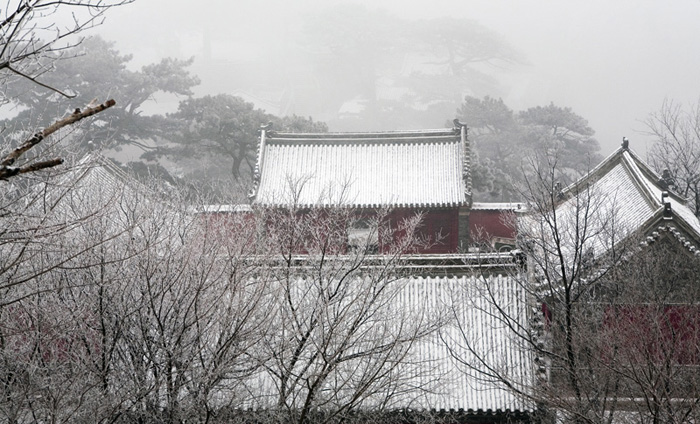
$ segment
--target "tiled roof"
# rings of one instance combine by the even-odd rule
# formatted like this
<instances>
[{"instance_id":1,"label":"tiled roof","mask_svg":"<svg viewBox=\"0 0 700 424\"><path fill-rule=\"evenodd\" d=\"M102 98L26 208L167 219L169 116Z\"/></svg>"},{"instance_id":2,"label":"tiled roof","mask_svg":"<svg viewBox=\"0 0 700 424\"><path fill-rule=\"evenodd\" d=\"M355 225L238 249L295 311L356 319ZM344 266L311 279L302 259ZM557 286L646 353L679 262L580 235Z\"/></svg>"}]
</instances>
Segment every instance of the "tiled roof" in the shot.
<instances>
[{"instance_id":1,"label":"tiled roof","mask_svg":"<svg viewBox=\"0 0 700 424\"><path fill-rule=\"evenodd\" d=\"M247 204L210 204L196 207L192 209L194 212L201 213L249 213L253 212L251 205Z\"/></svg>"},{"instance_id":2,"label":"tiled roof","mask_svg":"<svg viewBox=\"0 0 700 424\"><path fill-rule=\"evenodd\" d=\"M636 153L626 148L619 148L602 162L587 175L562 191L564 200L557 208L559 231L563 236L566 243L566 237L575 237L577 232L576 226L581 218L581 198L586 197L591 200L590 209L587 213L589 221L586 231L591 240L585 249L590 248L596 256L606 252L614 243L624 240L637 231L647 232L652 230L662 221L676 225L698 243L700 239L700 222L688 206L686 200L671 191L664 190L659 183L661 179ZM661 193L667 193L663 199ZM575 217L579 213L579 221Z\"/></svg>"},{"instance_id":3,"label":"tiled roof","mask_svg":"<svg viewBox=\"0 0 700 424\"><path fill-rule=\"evenodd\" d=\"M115 229L120 225L119 220L134 218L124 211L134 212L136 208L143 209L155 204L163 204L168 201L165 197L140 182L123 170L111 160L98 153L91 153L67 166L65 170L56 170L56 174L48 180L35 185L33 189L37 193L47 193L39 197L43 201L34 204L42 208L42 214L51 209L50 216L63 222L80 222L86 219L109 215L112 219Z\"/></svg>"},{"instance_id":4,"label":"tiled roof","mask_svg":"<svg viewBox=\"0 0 700 424\"><path fill-rule=\"evenodd\" d=\"M301 206L322 206L339 205L370 208L386 206L397 207L450 207L468 204L470 194L469 168L465 131L458 128L404 132L296 134L263 131L257 169L257 189L254 196L254 203L275 206L294 204Z\"/></svg>"},{"instance_id":5,"label":"tiled roof","mask_svg":"<svg viewBox=\"0 0 700 424\"><path fill-rule=\"evenodd\" d=\"M136 181L112 161L98 153L90 153L63 169L55 169L56 174L49 181L37 184L34 188L38 192L48 192L47 203L65 201L68 197L74 201L80 200L85 205L93 205L97 208L105 206L107 202L119 197L126 188L135 192L146 192L146 187ZM79 210L83 213L88 210Z\"/></svg>"},{"instance_id":6,"label":"tiled roof","mask_svg":"<svg viewBox=\"0 0 700 424\"><path fill-rule=\"evenodd\" d=\"M531 315L527 302L528 294L518 278L526 278L519 274L511 256L507 256L510 265L503 267L505 254L499 260L502 266L500 271L486 275L472 272L438 276L408 276L393 283L400 286L400 291L387 306L390 310L405 311L402 316L419 317L429 324L431 319L450 319L437 332L418 340L404 360L405 367L398 370L403 383L388 403L381 389L377 398L370 397L363 406L372 408L374 401L391 409L408 409L416 411L447 410L475 413L496 413L533 412L536 407L521 396L533 387L535 369L532 353L508 325L527 326ZM253 409L264 408L277 401L275 383L265 371L252 375L246 390L255 394L255 402L246 406ZM524 392L519 395L492 376L497 373L515 388ZM510 321L503 318L505 313Z\"/></svg>"},{"instance_id":7,"label":"tiled roof","mask_svg":"<svg viewBox=\"0 0 700 424\"><path fill-rule=\"evenodd\" d=\"M403 296L402 302L423 302L428 311L449 308L453 313L456 320L441 330L440 337L419 346L419 357L429 359L433 365L435 374L441 376L442 387L425 397L423 406L432 409L461 409L475 411L533 411L535 407L502 384L493 374L500 373L501 377L519 390L525 390L533 385L535 367L530 353L503 318L502 312L522 326L528 326L527 294L514 275L502 274L483 277L470 275L442 277L411 278ZM498 311L496 304L503 309Z\"/></svg>"},{"instance_id":8,"label":"tiled roof","mask_svg":"<svg viewBox=\"0 0 700 424\"><path fill-rule=\"evenodd\" d=\"M478 210L501 211L515 211L524 212L525 210L526 204L522 202L474 202L471 207L471 210Z\"/></svg>"},{"instance_id":9,"label":"tiled roof","mask_svg":"<svg viewBox=\"0 0 700 424\"><path fill-rule=\"evenodd\" d=\"M114 162L98 153L92 153L85 156L77 162L63 178L67 182L72 183L79 181L78 185L82 187L94 187L99 190L114 189L119 189L125 185L137 186L142 187L134 178L129 175Z\"/></svg>"}]
</instances>

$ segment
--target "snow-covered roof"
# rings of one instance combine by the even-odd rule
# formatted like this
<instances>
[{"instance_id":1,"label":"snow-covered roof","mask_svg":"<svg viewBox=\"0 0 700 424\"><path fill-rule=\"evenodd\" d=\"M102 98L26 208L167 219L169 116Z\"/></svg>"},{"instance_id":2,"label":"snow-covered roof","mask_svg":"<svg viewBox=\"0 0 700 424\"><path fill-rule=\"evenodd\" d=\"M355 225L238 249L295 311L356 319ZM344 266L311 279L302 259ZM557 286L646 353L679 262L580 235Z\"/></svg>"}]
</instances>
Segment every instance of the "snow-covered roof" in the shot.
<instances>
[{"instance_id":1,"label":"snow-covered roof","mask_svg":"<svg viewBox=\"0 0 700 424\"><path fill-rule=\"evenodd\" d=\"M647 233L655 229L661 224L672 227L670 231L680 230L694 241L692 251L696 252L700 242L700 222L684 198L662 186L661 177L655 172L635 153L627 147L620 147L584 177L563 190L561 194L563 201L557 207L557 223L560 236L566 245L568 240L574 246L576 240L582 240L583 230L589 242L583 249L589 250L596 256L603 254L613 246L634 234ZM572 249L582 249L578 245Z\"/></svg>"},{"instance_id":2,"label":"snow-covered roof","mask_svg":"<svg viewBox=\"0 0 700 424\"><path fill-rule=\"evenodd\" d=\"M193 212L202 213L249 213L253 211L251 205L247 204L208 204L206 205L200 206L193 208Z\"/></svg>"},{"instance_id":3,"label":"snow-covered roof","mask_svg":"<svg viewBox=\"0 0 700 424\"><path fill-rule=\"evenodd\" d=\"M115 163L98 152L89 153L67 166L67 169L62 173L58 174L54 181L60 184L73 183L77 180L96 179L91 183L99 183L106 184L110 186L116 184L123 184L127 181L133 180L130 176Z\"/></svg>"},{"instance_id":4,"label":"snow-covered roof","mask_svg":"<svg viewBox=\"0 0 700 424\"><path fill-rule=\"evenodd\" d=\"M104 207L110 202L114 201L123 196L125 191L130 191L129 196L133 198L138 195L145 194L152 195L148 188L129 175L114 162L97 152L93 152L86 155L67 167L66 171L61 171L47 181L37 185L35 189L49 193L48 202L65 203L69 200L73 202L80 202L86 209L88 204L97 209ZM86 213L88 210L77 210L76 213Z\"/></svg>"},{"instance_id":5,"label":"snow-covered roof","mask_svg":"<svg viewBox=\"0 0 700 424\"><path fill-rule=\"evenodd\" d=\"M342 205L361 208L392 207L454 207L468 204L471 192L469 176L469 160L465 126L452 129L363 133L332 133L298 134L263 131L258 158L254 204L277 206L293 204L301 207Z\"/></svg>"},{"instance_id":6,"label":"snow-covered roof","mask_svg":"<svg viewBox=\"0 0 700 424\"><path fill-rule=\"evenodd\" d=\"M411 277L402 302L422 302L430 309L451 309L457 319L441 331L441 335L430 343L422 343L419 347L419 356L428 359L435 368L435 373L441 376L443 386L425 398L425 407L439 410L500 411L534 411L534 406L504 386L503 381L497 381L493 374L500 373L503 379L518 389L527 391L535 382L533 356L504 320L503 312L511 319L519 320L518 325L528 326L527 294L515 275L506 273L483 276L468 275L433 277Z\"/></svg>"},{"instance_id":7,"label":"snow-covered roof","mask_svg":"<svg viewBox=\"0 0 700 424\"><path fill-rule=\"evenodd\" d=\"M700 222L688 205L687 200L675 193L662 187L661 183L662 177L655 172L633 151L627 148L620 147L580 182L597 180L594 184L598 191L603 193L610 199L616 199L616 217L619 223L625 231L646 230L657 224L661 220L671 221L680 226L693 237L696 241L700 241Z\"/></svg>"},{"instance_id":8,"label":"snow-covered roof","mask_svg":"<svg viewBox=\"0 0 700 424\"><path fill-rule=\"evenodd\" d=\"M404 360L406 367L399 369L402 384L388 404L382 392L376 399L370 398L362 406L371 407L374 400L391 409L420 411L441 410L483 414L506 413L531 413L536 407L524 398L534 385L536 368L533 359L533 354L513 331L510 325L527 326L531 316L526 289L522 282L525 277L511 254L491 254L489 259L496 267L486 272L480 255L460 255L463 260L461 266L441 275L416 273L411 270L410 275L399 279L394 282L400 289L387 305L388 310L401 312L403 317L412 317L430 326L431 319L446 320L438 331L417 340ZM277 401L274 382L264 370L250 378L247 390L255 395L255 403L247 406L254 409L264 408ZM508 381L521 395L506 387L503 381ZM503 380L493 377L500 374Z\"/></svg>"},{"instance_id":9,"label":"snow-covered roof","mask_svg":"<svg viewBox=\"0 0 700 424\"><path fill-rule=\"evenodd\" d=\"M474 202L471 207L471 210L480 210L503 211L513 211L524 212L526 209L526 204L522 202Z\"/></svg>"}]
</instances>

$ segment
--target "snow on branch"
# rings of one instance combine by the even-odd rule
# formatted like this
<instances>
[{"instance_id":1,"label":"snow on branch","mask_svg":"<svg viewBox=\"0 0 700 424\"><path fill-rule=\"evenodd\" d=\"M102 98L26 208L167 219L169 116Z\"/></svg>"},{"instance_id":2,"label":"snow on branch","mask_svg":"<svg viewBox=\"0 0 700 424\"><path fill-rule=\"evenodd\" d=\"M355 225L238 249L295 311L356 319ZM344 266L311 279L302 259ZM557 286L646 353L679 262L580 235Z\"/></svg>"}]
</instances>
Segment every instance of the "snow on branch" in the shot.
<instances>
[{"instance_id":1,"label":"snow on branch","mask_svg":"<svg viewBox=\"0 0 700 424\"><path fill-rule=\"evenodd\" d=\"M64 162L62 159L58 158L37 162L20 167L11 166L25 153L40 143L49 136L60 129L74 124L79 121L85 118L96 114L115 105L115 100L111 99L103 103L92 107L89 105L84 110L78 109L66 117L59 119L49 126L35 134L2 158L0 161L0 179L6 180L11 177L21 174L35 171L56 166Z\"/></svg>"}]
</instances>

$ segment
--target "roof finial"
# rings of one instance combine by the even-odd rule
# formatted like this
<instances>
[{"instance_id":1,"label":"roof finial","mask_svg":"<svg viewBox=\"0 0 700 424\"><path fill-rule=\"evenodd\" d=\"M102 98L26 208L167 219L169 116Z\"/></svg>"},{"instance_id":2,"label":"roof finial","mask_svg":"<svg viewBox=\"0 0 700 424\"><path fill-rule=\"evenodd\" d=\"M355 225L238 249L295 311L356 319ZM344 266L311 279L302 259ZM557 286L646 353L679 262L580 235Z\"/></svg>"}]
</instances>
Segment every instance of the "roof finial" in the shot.
<instances>
[{"instance_id":1,"label":"roof finial","mask_svg":"<svg viewBox=\"0 0 700 424\"><path fill-rule=\"evenodd\" d=\"M622 148L626 150L629 149L629 141L627 137L623 137L622 142Z\"/></svg>"},{"instance_id":2,"label":"roof finial","mask_svg":"<svg viewBox=\"0 0 700 424\"><path fill-rule=\"evenodd\" d=\"M273 122L271 121L270 120L267 124L261 125L260 129L266 131L271 129L273 125Z\"/></svg>"},{"instance_id":3,"label":"roof finial","mask_svg":"<svg viewBox=\"0 0 700 424\"><path fill-rule=\"evenodd\" d=\"M669 193L666 191L662 191L661 196L661 200L664 208L663 215L663 219L672 219L673 216L671 202L666 199L669 197Z\"/></svg>"},{"instance_id":4,"label":"roof finial","mask_svg":"<svg viewBox=\"0 0 700 424\"><path fill-rule=\"evenodd\" d=\"M659 178L658 183L662 190L667 190L674 186L675 186L675 181L671 173L668 169L664 169L662 172L662 176Z\"/></svg>"},{"instance_id":5,"label":"roof finial","mask_svg":"<svg viewBox=\"0 0 700 424\"><path fill-rule=\"evenodd\" d=\"M557 201L559 201L564 200L565 196L563 192L562 185L560 181L556 181L554 185L554 191L556 195Z\"/></svg>"},{"instance_id":6,"label":"roof finial","mask_svg":"<svg viewBox=\"0 0 700 424\"><path fill-rule=\"evenodd\" d=\"M459 118L455 118L453 121L454 127L454 129L461 129L461 127L465 127L468 125L460 122Z\"/></svg>"}]
</instances>

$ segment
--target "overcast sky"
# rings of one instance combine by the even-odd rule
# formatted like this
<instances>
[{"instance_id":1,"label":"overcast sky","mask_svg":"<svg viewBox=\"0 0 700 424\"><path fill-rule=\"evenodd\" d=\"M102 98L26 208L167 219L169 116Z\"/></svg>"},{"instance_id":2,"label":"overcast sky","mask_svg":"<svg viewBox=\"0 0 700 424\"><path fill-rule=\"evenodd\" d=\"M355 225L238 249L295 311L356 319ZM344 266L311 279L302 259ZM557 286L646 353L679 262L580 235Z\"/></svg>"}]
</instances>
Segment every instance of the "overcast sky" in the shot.
<instances>
[{"instance_id":1,"label":"overcast sky","mask_svg":"<svg viewBox=\"0 0 700 424\"><path fill-rule=\"evenodd\" d=\"M624 135L630 138L633 147L643 152L650 139L641 134L645 127L641 122L649 113L658 109L666 97L687 106L696 102L700 96L700 0L677 0L670 2L644 0L584 1L539 0L523 1L489 0L480 1L458 0L411 1L407 0L356 0L370 8L380 8L403 18L417 19L447 16L474 20L500 34L525 56L526 63L510 68L500 77L503 87L501 93L506 104L516 110L551 103L569 107L587 119L596 132L606 155L616 148ZM258 40L284 44L285 35L295 28L303 15L314 8L325 7L334 2L327 0L236 0L137 0L134 4L112 11L100 31L104 38L115 40L120 52L134 54L134 64L145 64L166 56L196 57L201 51L201 31L226 33L226 48L220 47L213 54L231 55L231 61L264 57L267 49L255 47ZM227 87L225 81L204 81L198 95L215 94L216 86Z\"/></svg>"}]
</instances>

